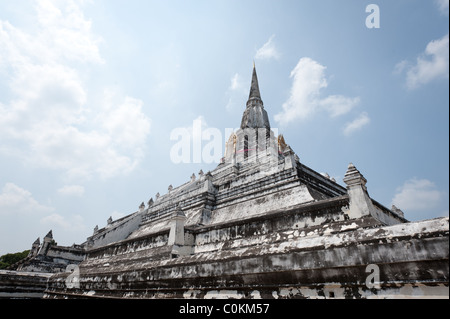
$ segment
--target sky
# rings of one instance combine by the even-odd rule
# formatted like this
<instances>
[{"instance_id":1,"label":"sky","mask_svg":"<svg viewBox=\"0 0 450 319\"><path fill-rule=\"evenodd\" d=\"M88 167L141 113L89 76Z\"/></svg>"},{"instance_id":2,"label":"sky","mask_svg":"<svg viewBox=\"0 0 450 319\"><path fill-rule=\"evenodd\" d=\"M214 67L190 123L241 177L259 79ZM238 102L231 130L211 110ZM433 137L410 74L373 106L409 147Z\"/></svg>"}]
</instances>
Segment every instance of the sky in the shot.
<instances>
[{"instance_id":1,"label":"sky","mask_svg":"<svg viewBox=\"0 0 450 319\"><path fill-rule=\"evenodd\" d=\"M369 195L389 209L393 204L402 210L409 221L449 216L449 0L301 0L194 0L190 1L122 0L0 0L0 255L29 249L36 238L43 238L50 228L58 245L82 244L92 233L95 226L104 227L110 215L114 220L137 211L140 204L188 181L193 173L212 170L217 166L230 133L239 126L249 93L253 62L256 66L261 94L272 128L283 135L302 163L321 173L330 174L340 185L350 162L366 177ZM182 131L189 150L181 161L176 147L182 138Z\"/></svg>"}]
</instances>

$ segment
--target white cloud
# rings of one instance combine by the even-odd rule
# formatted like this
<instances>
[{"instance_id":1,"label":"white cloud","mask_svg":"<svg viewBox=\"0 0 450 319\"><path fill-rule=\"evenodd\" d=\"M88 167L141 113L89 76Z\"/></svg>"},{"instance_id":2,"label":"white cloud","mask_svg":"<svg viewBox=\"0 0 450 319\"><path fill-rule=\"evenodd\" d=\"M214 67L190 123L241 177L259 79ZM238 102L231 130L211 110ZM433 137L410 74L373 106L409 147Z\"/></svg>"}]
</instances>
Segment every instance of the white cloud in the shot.
<instances>
[{"instance_id":1,"label":"white cloud","mask_svg":"<svg viewBox=\"0 0 450 319\"><path fill-rule=\"evenodd\" d=\"M68 218L55 213L47 216L41 219L40 223L48 227L53 228L61 229L64 231L77 232L84 231L88 228L84 224L84 220L82 216L78 215L74 215Z\"/></svg>"},{"instance_id":2,"label":"white cloud","mask_svg":"<svg viewBox=\"0 0 450 319\"><path fill-rule=\"evenodd\" d=\"M238 90L242 90L244 86L240 76L237 72L231 79L231 83L229 89L230 90L234 91Z\"/></svg>"},{"instance_id":3,"label":"white cloud","mask_svg":"<svg viewBox=\"0 0 450 319\"><path fill-rule=\"evenodd\" d=\"M438 79L449 79L449 34L448 34L439 39L429 42L426 47L425 52L418 57L416 63L412 65L406 61L402 61L397 64L394 69L394 74L399 74L406 71L406 85L408 89L415 89L421 86Z\"/></svg>"},{"instance_id":4,"label":"white cloud","mask_svg":"<svg viewBox=\"0 0 450 319\"><path fill-rule=\"evenodd\" d=\"M40 64L50 64L72 62L82 62L105 63L100 55L98 45L102 40L91 32L91 22L86 20L80 6L81 2L69 0L65 1L57 1L41 0L34 2L34 8L36 13L35 20L31 25L30 31L26 32L16 28L7 21L0 21L0 47L2 47L3 55L11 56L16 65L20 62L27 64L31 62L36 62Z\"/></svg>"},{"instance_id":5,"label":"white cloud","mask_svg":"<svg viewBox=\"0 0 450 319\"><path fill-rule=\"evenodd\" d=\"M31 214L48 213L54 210L53 208L41 204L36 200L35 200L30 192L12 183L7 183L2 189L0 195L0 215L14 215Z\"/></svg>"},{"instance_id":6,"label":"white cloud","mask_svg":"<svg viewBox=\"0 0 450 319\"><path fill-rule=\"evenodd\" d=\"M83 195L84 195L85 190L83 186L77 185L66 185L59 189L58 188L58 193L65 196L73 196L80 197Z\"/></svg>"},{"instance_id":7,"label":"white cloud","mask_svg":"<svg viewBox=\"0 0 450 319\"><path fill-rule=\"evenodd\" d=\"M241 107L242 100L248 92L245 84L243 81L241 76L237 73L236 72L230 80L230 85L228 88L227 92L228 102L226 106L226 110L228 111L232 111Z\"/></svg>"},{"instance_id":8,"label":"white cloud","mask_svg":"<svg viewBox=\"0 0 450 319\"><path fill-rule=\"evenodd\" d=\"M433 208L437 206L442 199L443 193L436 189L436 185L432 182L426 179L418 179L414 178L405 182L403 186L399 187L392 201L392 204L403 210L406 214L407 211L415 211L428 210Z\"/></svg>"},{"instance_id":9,"label":"white cloud","mask_svg":"<svg viewBox=\"0 0 450 319\"><path fill-rule=\"evenodd\" d=\"M146 138L150 132L151 120L145 116L142 110L143 106L143 102L141 100L126 96L120 105L109 104L97 119L98 121L116 144L121 146L135 149L140 147L145 144Z\"/></svg>"},{"instance_id":10,"label":"white cloud","mask_svg":"<svg viewBox=\"0 0 450 319\"><path fill-rule=\"evenodd\" d=\"M317 101L321 89L327 87L327 82L324 76L325 67L310 58L302 58L291 73L290 77L293 79L289 100L282 105L283 112L275 115L275 120L280 123L285 124L298 118L303 119L311 115L315 110L317 106L316 100Z\"/></svg>"},{"instance_id":11,"label":"white cloud","mask_svg":"<svg viewBox=\"0 0 450 319\"><path fill-rule=\"evenodd\" d=\"M361 114L355 119L351 122L347 123L344 128L344 133L347 137L348 136L361 129L370 123L370 119L367 113L365 111Z\"/></svg>"},{"instance_id":12,"label":"white cloud","mask_svg":"<svg viewBox=\"0 0 450 319\"><path fill-rule=\"evenodd\" d=\"M0 133L5 140L0 151L10 156L18 156L28 164L53 169L61 170L70 178L89 178L95 175L106 178L132 171L139 163L143 157L143 146L150 131L151 120L143 113L143 101L130 97L111 94L113 98L105 98L100 103L89 100L90 93L86 82L89 78L89 72L82 72L105 62L100 55L98 45L101 40L91 31L91 22L85 18L78 1L52 1L42 0L35 3L36 21L29 21L35 27L31 30L16 28L8 22L0 20L0 67L7 71L10 101L0 100Z\"/></svg>"},{"instance_id":13,"label":"white cloud","mask_svg":"<svg viewBox=\"0 0 450 319\"><path fill-rule=\"evenodd\" d=\"M91 32L91 22L86 20L80 6L83 2L70 0L66 1L59 1L41 0L36 3L37 16L40 24L45 28L45 32L39 34L42 38L40 42L45 42L49 44L52 49L47 57L52 59L63 59L74 60L84 62L90 61L97 62L104 62L99 53L98 43L102 40Z\"/></svg>"},{"instance_id":14,"label":"white cloud","mask_svg":"<svg viewBox=\"0 0 450 319\"><path fill-rule=\"evenodd\" d=\"M319 105L324 108L328 111L331 117L336 117L347 113L352 110L355 106L359 104L360 100L360 97L353 98L349 98L339 95L333 95L323 99L319 101Z\"/></svg>"},{"instance_id":15,"label":"white cloud","mask_svg":"<svg viewBox=\"0 0 450 319\"><path fill-rule=\"evenodd\" d=\"M275 59L279 59L280 55L274 43L273 42L275 35L272 35L269 39L262 47L257 50L255 57L255 59L266 60L274 58Z\"/></svg>"},{"instance_id":16,"label":"white cloud","mask_svg":"<svg viewBox=\"0 0 450 319\"><path fill-rule=\"evenodd\" d=\"M440 11L444 14L448 15L449 13L449 0L436 0L436 2L438 6Z\"/></svg>"},{"instance_id":17,"label":"white cloud","mask_svg":"<svg viewBox=\"0 0 450 319\"><path fill-rule=\"evenodd\" d=\"M342 115L347 113L360 103L359 97L354 98L350 98L340 95L334 95L326 97L321 97L321 91L329 85L325 77L325 73L326 67L309 58L301 58L297 65L292 71L290 76L293 80L289 99L282 105L283 111L275 115L275 121L281 124L286 124L298 119L305 119L309 117L320 110L324 110L328 112L330 116L334 117Z\"/></svg>"},{"instance_id":18,"label":"white cloud","mask_svg":"<svg viewBox=\"0 0 450 319\"><path fill-rule=\"evenodd\" d=\"M408 61L404 60L401 61L395 65L393 73L394 74L398 75L402 73L408 66Z\"/></svg>"}]
</instances>

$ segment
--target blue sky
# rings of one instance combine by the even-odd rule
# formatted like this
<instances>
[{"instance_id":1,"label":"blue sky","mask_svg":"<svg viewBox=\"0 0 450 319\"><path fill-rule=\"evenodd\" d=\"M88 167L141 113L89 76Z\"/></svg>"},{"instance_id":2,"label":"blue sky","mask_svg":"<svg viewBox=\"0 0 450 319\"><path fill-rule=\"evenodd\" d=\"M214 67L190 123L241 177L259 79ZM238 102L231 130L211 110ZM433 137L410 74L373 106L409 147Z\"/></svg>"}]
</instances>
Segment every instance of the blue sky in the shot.
<instances>
[{"instance_id":1,"label":"blue sky","mask_svg":"<svg viewBox=\"0 0 450 319\"><path fill-rule=\"evenodd\" d=\"M169 185L177 186L189 180L192 173L214 169L215 162L174 163L171 152L176 141L170 138L173 131L182 127L195 136L195 123L201 123L202 130L215 129L222 133L219 146L224 146L227 130L239 127L249 91L253 61L256 65L261 93L272 127L282 134L303 163L317 171L334 177L340 185L350 161L366 176L369 195L389 208L395 203L411 221L449 215L449 57L449 0L409 0L233 1L186 1L88 0L22 1L0 0L0 254L28 249L37 237L42 237L51 229L60 246L83 242L96 226L103 227L110 216L114 219L130 214L157 193L165 194ZM379 7L380 28L368 28L366 6L375 4Z\"/></svg>"}]
</instances>

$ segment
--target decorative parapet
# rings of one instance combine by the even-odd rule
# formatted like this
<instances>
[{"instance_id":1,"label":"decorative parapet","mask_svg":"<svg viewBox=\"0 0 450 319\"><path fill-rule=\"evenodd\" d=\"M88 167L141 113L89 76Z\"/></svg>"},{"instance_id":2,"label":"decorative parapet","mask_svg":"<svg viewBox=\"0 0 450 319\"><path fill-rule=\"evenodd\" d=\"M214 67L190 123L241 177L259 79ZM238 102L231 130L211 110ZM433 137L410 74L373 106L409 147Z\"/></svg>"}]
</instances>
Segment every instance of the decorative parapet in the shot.
<instances>
[{"instance_id":1,"label":"decorative parapet","mask_svg":"<svg viewBox=\"0 0 450 319\"><path fill-rule=\"evenodd\" d=\"M38 253L38 255L46 255L50 247L53 240L53 236L52 231L51 229L44 238L43 241L42 245Z\"/></svg>"},{"instance_id":2,"label":"decorative parapet","mask_svg":"<svg viewBox=\"0 0 450 319\"><path fill-rule=\"evenodd\" d=\"M110 219L109 217L106 227L99 229L97 225L92 236L88 237L86 241L83 245L88 249L92 249L103 245L107 245L113 242L122 240L126 238L134 231L138 228L141 223L142 217L145 213L145 209L144 211L140 212L139 211L132 214L119 219L113 221L111 216Z\"/></svg>"},{"instance_id":3,"label":"decorative parapet","mask_svg":"<svg viewBox=\"0 0 450 319\"><path fill-rule=\"evenodd\" d=\"M32 247L28 256L29 257L33 257L37 255L39 251L40 245L40 238L38 238L34 241L36 242L33 242Z\"/></svg>"},{"instance_id":4,"label":"decorative parapet","mask_svg":"<svg viewBox=\"0 0 450 319\"><path fill-rule=\"evenodd\" d=\"M350 200L349 207L342 210L351 218L358 218L366 216L371 216L386 225L392 225L404 222L406 221L403 216L398 216L398 214L392 214L392 212L386 212L382 209L374 205L373 201L368 194L366 185L367 181L361 173L356 168L351 162L343 180L347 186L347 189Z\"/></svg>"},{"instance_id":5,"label":"decorative parapet","mask_svg":"<svg viewBox=\"0 0 450 319\"><path fill-rule=\"evenodd\" d=\"M345 175L343 180L347 187L348 193L350 200L350 204L348 210L346 211L347 215L351 218L357 218L365 216L375 215L375 209L371 200L368 194L366 186L367 181L364 177L356 168L351 162Z\"/></svg>"},{"instance_id":6,"label":"decorative parapet","mask_svg":"<svg viewBox=\"0 0 450 319\"><path fill-rule=\"evenodd\" d=\"M183 246L184 244L184 227L186 219L187 219L186 216L179 206L177 206L176 210L173 214L171 218L171 227L168 241L168 245L178 245Z\"/></svg>"},{"instance_id":7,"label":"decorative parapet","mask_svg":"<svg viewBox=\"0 0 450 319\"><path fill-rule=\"evenodd\" d=\"M172 215L170 223L171 223L171 226L168 239L168 246L172 246L171 255L172 258L176 258L180 256L186 256L192 254L194 242L193 235L186 233L185 228L185 224L187 217L178 205L175 211Z\"/></svg>"},{"instance_id":8,"label":"decorative parapet","mask_svg":"<svg viewBox=\"0 0 450 319\"><path fill-rule=\"evenodd\" d=\"M404 212L400 209L398 208L394 205L392 205L391 211L392 211L398 215L399 216L404 218Z\"/></svg>"}]
</instances>

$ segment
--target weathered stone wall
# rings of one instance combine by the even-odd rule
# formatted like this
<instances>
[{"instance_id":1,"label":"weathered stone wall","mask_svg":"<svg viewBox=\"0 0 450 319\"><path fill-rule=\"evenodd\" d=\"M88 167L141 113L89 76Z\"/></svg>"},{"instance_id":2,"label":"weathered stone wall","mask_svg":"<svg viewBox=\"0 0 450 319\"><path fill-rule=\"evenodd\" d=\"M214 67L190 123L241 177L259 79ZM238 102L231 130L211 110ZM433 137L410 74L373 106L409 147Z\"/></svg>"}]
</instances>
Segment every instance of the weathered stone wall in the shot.
<instances>
[{"instance_id":1,"label":"weathered stone wall","mask_svg":"<svg viewBox=\"0 0 450 319\"><path fill-rule=\"evenodd\" d=\"M69 290L64 287L66 274L54 275L47 293L47 297L56 297L60 294L78 296L106 296L146 298L162 297L167 298L227 296L249 298L257 296L265 298L282 297L350 297L354 298L391 297L399 293L425 294L432 296L448 295L448 218L378 228L374 227L374 218L339 221L297 230L290 229L223 241L224 245L197 252L193 255L171 259L145 259L145 253L138 261L133 254L127 256L128 261L123 260L113 267L99 268L98 264L88 260L81 265L81 290ZM367 276L366 267L371 264L377 265L380 270L380 289L369 289L365 283Z\"/></svg>"},{"instance_id":2,"label":"weathered stone wall","mask_svg":"<svg viewBox=\"0 0 450 319\"><path fill-rule=\"evenodd\" d=\"M76 262L80 262L84 260L85 254L84 250L69 247L57 246L51 246L47 253L47 256L55 259L62 260L67 260Z\"/></svg>"},{"instance_id":3,"label":"weathered stone wall","mask_svg":"<svg viewBox=\"0 0 450 319\"><path fill-rule=\"evenodd\" d=\"M165 231L159 233L141 237L137 239L132 239L126 240L95 249L88 250L87 259L88 261L92 261L101 259L104 260L115 257L125 256L126 259L128 254L142 252L140 251L145 251L147 255L152 255L155 251L148 251L158 249L167 245L169 235L169 231ZM152 258L156 259L156 256L148 256L145 258Z\"/></svg>"},{"instance_id":4,"label":"weathered stone wall","mask_svg":"<svg viewBox=\"0 0 450 319\"><path fill-rule=\"evenodd\" d=\"M44 273L34 273L11 271L0 270L0 299L5 298L42 298L44 295L44 290L46 289L47 285L48 278L50 278L52 274Z\"/></svg>"},{"instance_id":5,"label":"weathered stone wall","mask_svg":"<svg viewBox=\"0 0 450 319\"><path fill-rule=\"evenodd\" d=\"M345 196L318 203L314 203L305 205L299 205L292 207L289 211L279 210L274 210L263 215L256 215L250 218L249 217L238 220L231 219L225 222L202 227L195 229L195 241L196 251L204 250L206 245L215 245L221 248L225 245L229 245L232 240L243 238L247 240L256 236L276 233L288 230L305 231L305 229L311 229L311 227L344 220L347 219L340 208L348 204L348 197Z\"/></svg>"},{"instance_id":6,"label":"weathered stone wall","mask_svg":"<svg viewBox=\"0 0 450 319\"><path fill-rule=\"evenodd\" d=\"M449 219L444 218L408 224L402 211L395 207L390 210L370 198L365 185L367 181L353 164L349 165L343 181L347 187L343 187L326 174L322 175L301 163L282 135L276 136L272 130L260 95L256 72L254 68L250 93L239 131L231 135L226 146L226 153L221 163L212 172L193 174L189 181L177 187L169 186L166 194L159 194L139 206L139 211L116 221L108 220L107 226L99 230L97 226L92 236L74 252L51 246L53 237L51 230L40 247L38 239L33 245L31 257L24 264L32 270L53 272L63 271L68 262L80 263L76 273L55 273L49 280L45 296L49 298L93 297L136 298L321 298L436 297L448 297L448 285ZM23 286L33 286L38 277L31 277ZM77 285L69 286L71 276L78 278ZM24 278L12 278L5 287Z\"/></svg>"},{"instance_id":7,"label":"weathered stone wall","mask_svg":"<svg viewBox=\"0 0 450 319\"><path fill-rule=\"evenodd\" d=\"M142 213L137 212L119 220L115 221L108 225L104 228L97 231L90 237L86 240L85 246L92 248L100 247L112 243L125 239L134 231L138 228L141 222L142 218Z\"/></svg>"},{"instance_id":8,"label":"weathered stone wall","mask_svg":"<svg viewBox=\"0 0 450 319\"><path fill-rule=\"evenodd\" d=\"M371 200L374 208L373 214L375 218L381 222L386 225L394 225L400 223L404 223L408 221L403 217L396 214L379 203L373 200Z\"/></svg>"},{"instance_id":9,"label":"weathered stone wall","mask_svg":"<svg viewBox=\"0 0 450 319\"><path fill-rule=\"evenodd\" d=\"M28 259L17 267L17 271L27 272L48 273L64 272L68 265L76 265L83 261L85 257L85 250L80 248L64 247L51 245L46 249L45 254L39 254L33 257Z\"/></svg>"},{"instance_id":10,"label":"weathered stone wall","mask_svg":"<svg viewBox=\"0 0 450 319\"><path fill-rule=\"evenodd\" d=\"M264 214L277 209L282 209L299 204L311 202L317 199L323 199L323 196L313 196L307 185L301 183L297 175L297 171L293 166L287 169L281 168L269 173L261 171L262 167L254 163L237 166L229 165L223 165L214 170L209 178L205 175L196 180L190 182L173 189L168 193L160 197L146 209L142 216L141 224L131 234L128 238L134 238L159 232L170 228L170 215L180 206L187 217L186 226L211 225L232 220L240 220ZM245 211L241 208L245 204Z\"/></svg>"},{"instance_id":11,"label":"weathered stone wall","mask_svg":"<svg viewBox=\"0 0 450 319\"><path fill-rule=\"evenodd\" d=\"M332 180L323 176L317 172L303 164L297 161L296 166L298 176L301 182L305 184L310 188L314 190L319 194L323 194L327 197L332 197L339 196L343 195L347 193L346 189Z\"/></svg>"}]
</instances>

